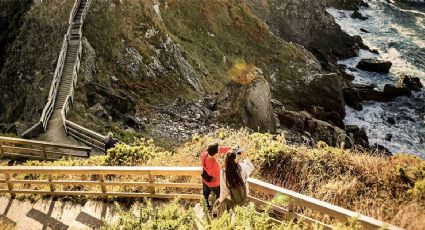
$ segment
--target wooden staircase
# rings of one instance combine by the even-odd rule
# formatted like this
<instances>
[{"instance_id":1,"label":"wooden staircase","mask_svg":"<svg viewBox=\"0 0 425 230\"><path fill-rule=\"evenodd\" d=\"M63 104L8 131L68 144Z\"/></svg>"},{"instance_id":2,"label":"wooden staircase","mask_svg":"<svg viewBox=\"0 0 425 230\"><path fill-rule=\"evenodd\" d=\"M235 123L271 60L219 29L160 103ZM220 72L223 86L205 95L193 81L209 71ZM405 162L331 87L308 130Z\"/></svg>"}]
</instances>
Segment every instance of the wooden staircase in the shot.
<instances>
[{"instance_id":1,"label":"wooden staircase","mask_svg":"<svg viewBox=\"0 0 425 230\"><path fill-rule=\"evenodd\" d=\"M81 37L82 25L81 18L83 11L87 4L87 0L83 0L80 4L77 12L72 23L71 28L70 41L69 39L66 55L65 61L63 69L60 83L55 102L54 109L62 109L63 106L68 95L70 95L72 90L74 81L73 77L74 67L77 60L78 50L81 44Z\"/></svg>"}]
</instances>

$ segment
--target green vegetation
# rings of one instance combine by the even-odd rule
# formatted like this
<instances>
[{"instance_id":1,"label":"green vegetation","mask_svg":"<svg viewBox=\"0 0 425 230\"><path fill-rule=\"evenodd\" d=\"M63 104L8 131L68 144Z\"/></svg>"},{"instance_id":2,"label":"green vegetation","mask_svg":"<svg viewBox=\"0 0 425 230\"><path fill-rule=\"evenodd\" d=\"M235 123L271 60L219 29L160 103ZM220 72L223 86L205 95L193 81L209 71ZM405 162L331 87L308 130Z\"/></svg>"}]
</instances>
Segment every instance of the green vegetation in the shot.
<instances>
[{"instance_id":1,"label":"green vegetation","mask_svg":"<svg viewBox=\"0 0 425 230\"><path fill-rule=\"evenodd\" d=\"M230 213L225 213L219 218L214 218L207 216L202 219L198 218L193 208L189 207L185 208L181 206L177 199L168 204L161 205L155 208L149 200L142 208L135 204L129 211L123 211L117 204L119 219L115 223L111 224L106 223L102 230L142 230L166 230L170 229L181 230L203 229L207 230L220 229L233 229L237 230L248 229L268 230L281 229L303 229L302 225L298 224L279 225L272 222L266 212L262 214L257 214L253 203L245 208L238 207Z\"/></svg>"},{"instance_id":2,"label":"green vegetation","mask_svg":"<svg viewBox=\"0 0 425 230\"><path fill-rule=\"evenodd\" d=\"M286 145L284 135L276 136L270 134L252 133L245 130L236 131L223 129L204 136L197 136L170 152L159 147L150 141L141 139L131 147L119 146L110 152L111 156L101 157L93 157L88 161L60 161L52 163L39 162L33 161L25 164L30 165L125 165L178 166L199 166L199 154L210 142L219 142L220 144L232 146L239 145L245 148L247 157L251 159L257 167L253 176L272 183L333 204L406 228L412 228L424 225L425 206L423 174L424 170L424 161L415 157L401 154L390 157L377 157L371 156L364 152L332 148L321 142L316 148L298 147ZM286 200L284 196L273 201L277 204L285 204ZM318 218L317 213L304 213ZM182 180L179 178L173 178L170 180Z\"/></svg>"}]
</instances>

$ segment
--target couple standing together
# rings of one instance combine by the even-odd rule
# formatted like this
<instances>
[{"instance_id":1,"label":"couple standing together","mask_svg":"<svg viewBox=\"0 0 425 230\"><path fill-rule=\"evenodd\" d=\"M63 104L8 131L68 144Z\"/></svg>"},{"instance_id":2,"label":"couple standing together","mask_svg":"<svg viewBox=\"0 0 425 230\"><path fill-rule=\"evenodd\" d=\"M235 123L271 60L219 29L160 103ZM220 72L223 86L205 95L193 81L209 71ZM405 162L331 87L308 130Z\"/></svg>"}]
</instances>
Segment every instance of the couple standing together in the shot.
<instances>
[{"instance_id":1,"label":"couple standing together","mask_svg":"<svg viewBox=\"0 0 425 230\"><path fill-rule=\"evenodd\" d=\"M217 200L213 207L218 207L223 211L227 210L228 211L235 206L242 206L246 204L248 191L249 190L247 181L254 169L253 164L248 159L242 160L243 154L243 150L239 148L233 149L229 147L221 147L216 143L208 146L207 149L202 152L201 159L203 170L202 174L203 188L203 194L207 206L210 211L212 208L209 199L210 194L214 193L217 199ZM220 165L217 159L221 156L219 155L225 155L225 162L224 160L223 170L220 170Z\"/></svg>"}]
</instances>

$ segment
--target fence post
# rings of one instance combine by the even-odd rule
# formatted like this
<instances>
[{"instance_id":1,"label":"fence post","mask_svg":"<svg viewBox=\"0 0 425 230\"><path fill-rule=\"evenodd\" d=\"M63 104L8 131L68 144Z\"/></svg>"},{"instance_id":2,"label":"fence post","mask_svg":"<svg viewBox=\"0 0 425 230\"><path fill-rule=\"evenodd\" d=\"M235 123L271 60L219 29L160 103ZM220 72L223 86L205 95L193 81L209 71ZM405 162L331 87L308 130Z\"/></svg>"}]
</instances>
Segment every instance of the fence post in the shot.
<instances>
[{"instance_id":1,"label":"fence post","mask_svg":"<svg viewBox=\"0 0 425 230\"><path fill-rule=\"evenodd\" d=\"M43 147L43 151L46 162L48 159L46 150L46 146L43 145L42 149Z\"/></svg>"},{"instance_id":2,"label":"fence post","mask_svg":"<svg viewBox=\"0 0 425 230\"><path fill-rule=\"evenodd\" d=\"M153 184L154 182L154 176L150 174L152 173L149 171L149 185L150 183L149 189L151 194L155 194L155 188Z\"/></svg>"},{"instance_id":3,"label":"fence post","mask_svg":"<svg viewBox=\"0 0 425 230\"><path fill-rule=\"evenodd\" d=\"M4 154L3 143L4 142L0 141L0 153L3 155Z\"/></svg>"},{"instance_id":4,"label":"fence post","mask_svg":"<svg viewBox=\"0 0 425 230\"><path fill-rule=\"evenodd\" d=\"M100 185L103 196L102 195L103 199L106 199L107 198L106 194L107 190L104 181L105 183L105 178L104 174L99 174Z\"/></svg>"},{"instance_id":5,"label":"fence post","mask_svg":"<svg viewBox=\"0 0 425 230\"><path fill-rule=\"evenodd\" d=\"M55 187L53 183L51 182L53 181L51 173L50 175L49 173L48 178L49 183L50 191L53 192L55 191Z\"/></svg>"},{"instance_id":6,"label":"fence post","mask_svg":"<svg viewBox=\"0 0 425 230\"><path fill-rule=\"evenodd\" d=\"M288 221L289 221L293 218L295 217L294 212L294 203L292 199L290 199L288 205L288 213L289 211Z\"/></svg>"},{"instance_id":7,"label":"fence post","mask_svg":"<svg viewBox=\"0 0 425 230\"><path fill-rule=\"evenodd\" d=\"M13 193L13 185L10 181L11 178L9 173L5 173L6 182L10 195L11 193L11 198L14 199L15 197L15 193Z\"/></svg>"}]
</instances>

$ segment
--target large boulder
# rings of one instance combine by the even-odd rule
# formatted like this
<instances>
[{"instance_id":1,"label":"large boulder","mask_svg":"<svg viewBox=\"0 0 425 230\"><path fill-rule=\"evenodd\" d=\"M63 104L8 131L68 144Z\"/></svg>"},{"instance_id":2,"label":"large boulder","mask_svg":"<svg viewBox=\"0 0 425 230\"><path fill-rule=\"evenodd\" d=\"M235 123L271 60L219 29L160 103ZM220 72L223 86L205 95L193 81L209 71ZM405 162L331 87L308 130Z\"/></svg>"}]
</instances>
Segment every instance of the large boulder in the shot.
<instances>
[{"instance_id":1,"label":"large boulder","mask_svg":"<svg viewBox=\"0 0 425 230\"><path fill-rule=\"evenodd\" d=\"M271 94L269 85L267 81L263 79L259 79L254 82L247 90L245 102L245 113L246 119L248 126L256 130L274 132L276 129L276 123L274 117L273 109L271 103Z\"/></svg>"},{"instance_id":2,"label":"large boulder","mask_svg":"<svg viewBox=\"0 0 425 230\"><path fill-rule=\"evenodd\" d=\"M352 88L345 88L343 91L345 101L348 106L355 109L360 111L361 110L363 109L361 102L363 101L361 95L358 89Z\"/></svg>"},{"instance_id":3,"label":"large boulder","mask_svg":"<svg viewBox=\"0 0 425 230\"><path fill-rule=\"evenodd\" d=\"M405 87L400 87L389 84L387 84L384 86L384 90L383 92L385 97L391 99L402 96L411 96L412 94L411 90Z\"/></svg>"},{"instance_id":4,"label":"large boulder","mask_svg":"<svg viewBox=\"0 0 425 230\"><path fill-rule=\"evenodd\" d=\"M413 91L420 91L423 87L423 85L418 77L413 77L405 75L400 78L400 85L405 87Z\"/></svg>"},{"instance_id":5,"label":"large boulder","mask_svg":"<svg viewBox=\"0 0 425 230\"><path fill-rule=\"evenodd\" d=\"M396 85L386 84L383 91L379 91L375 89L375 86L371 85L350 84L343 90L344 96L345 101L347 105L357 110L362 110L362 101L368 101L387 102L393 100L398 97L403 96L412 96L412 88L416 89L419 86L415 85L410 85L410 88L407 86L411 83L407 80L403 80L407 84Z\"/></svg>"},{"instance_id":6,"label":"large boulder","mask_svg":"<svg viewBox=\"0 0 425 230\"><path fill-rule=\"evenodd\" d=\"M221 115L220 118L223 121L235 124L241 124L250 128L256 131L267 132L275 132L277 126L273 108L271 102L271 94L269 84L263 77L259 77L248 84L242 84L234 82L229 83L221 92L218 101L218 109Z\"/></svg>"},{"instance_id":7,"label":"large boulder","mask_svg":"<svg viewBox=\"0 0 425 230\"><path fill-rule=\"evenodd\" d=\"M389 61L380 60L376 59L363 59L357 64L357 68L367 71L381 73L388 73L392 66L392 63Z\"/></svg>"}]
</instances>

